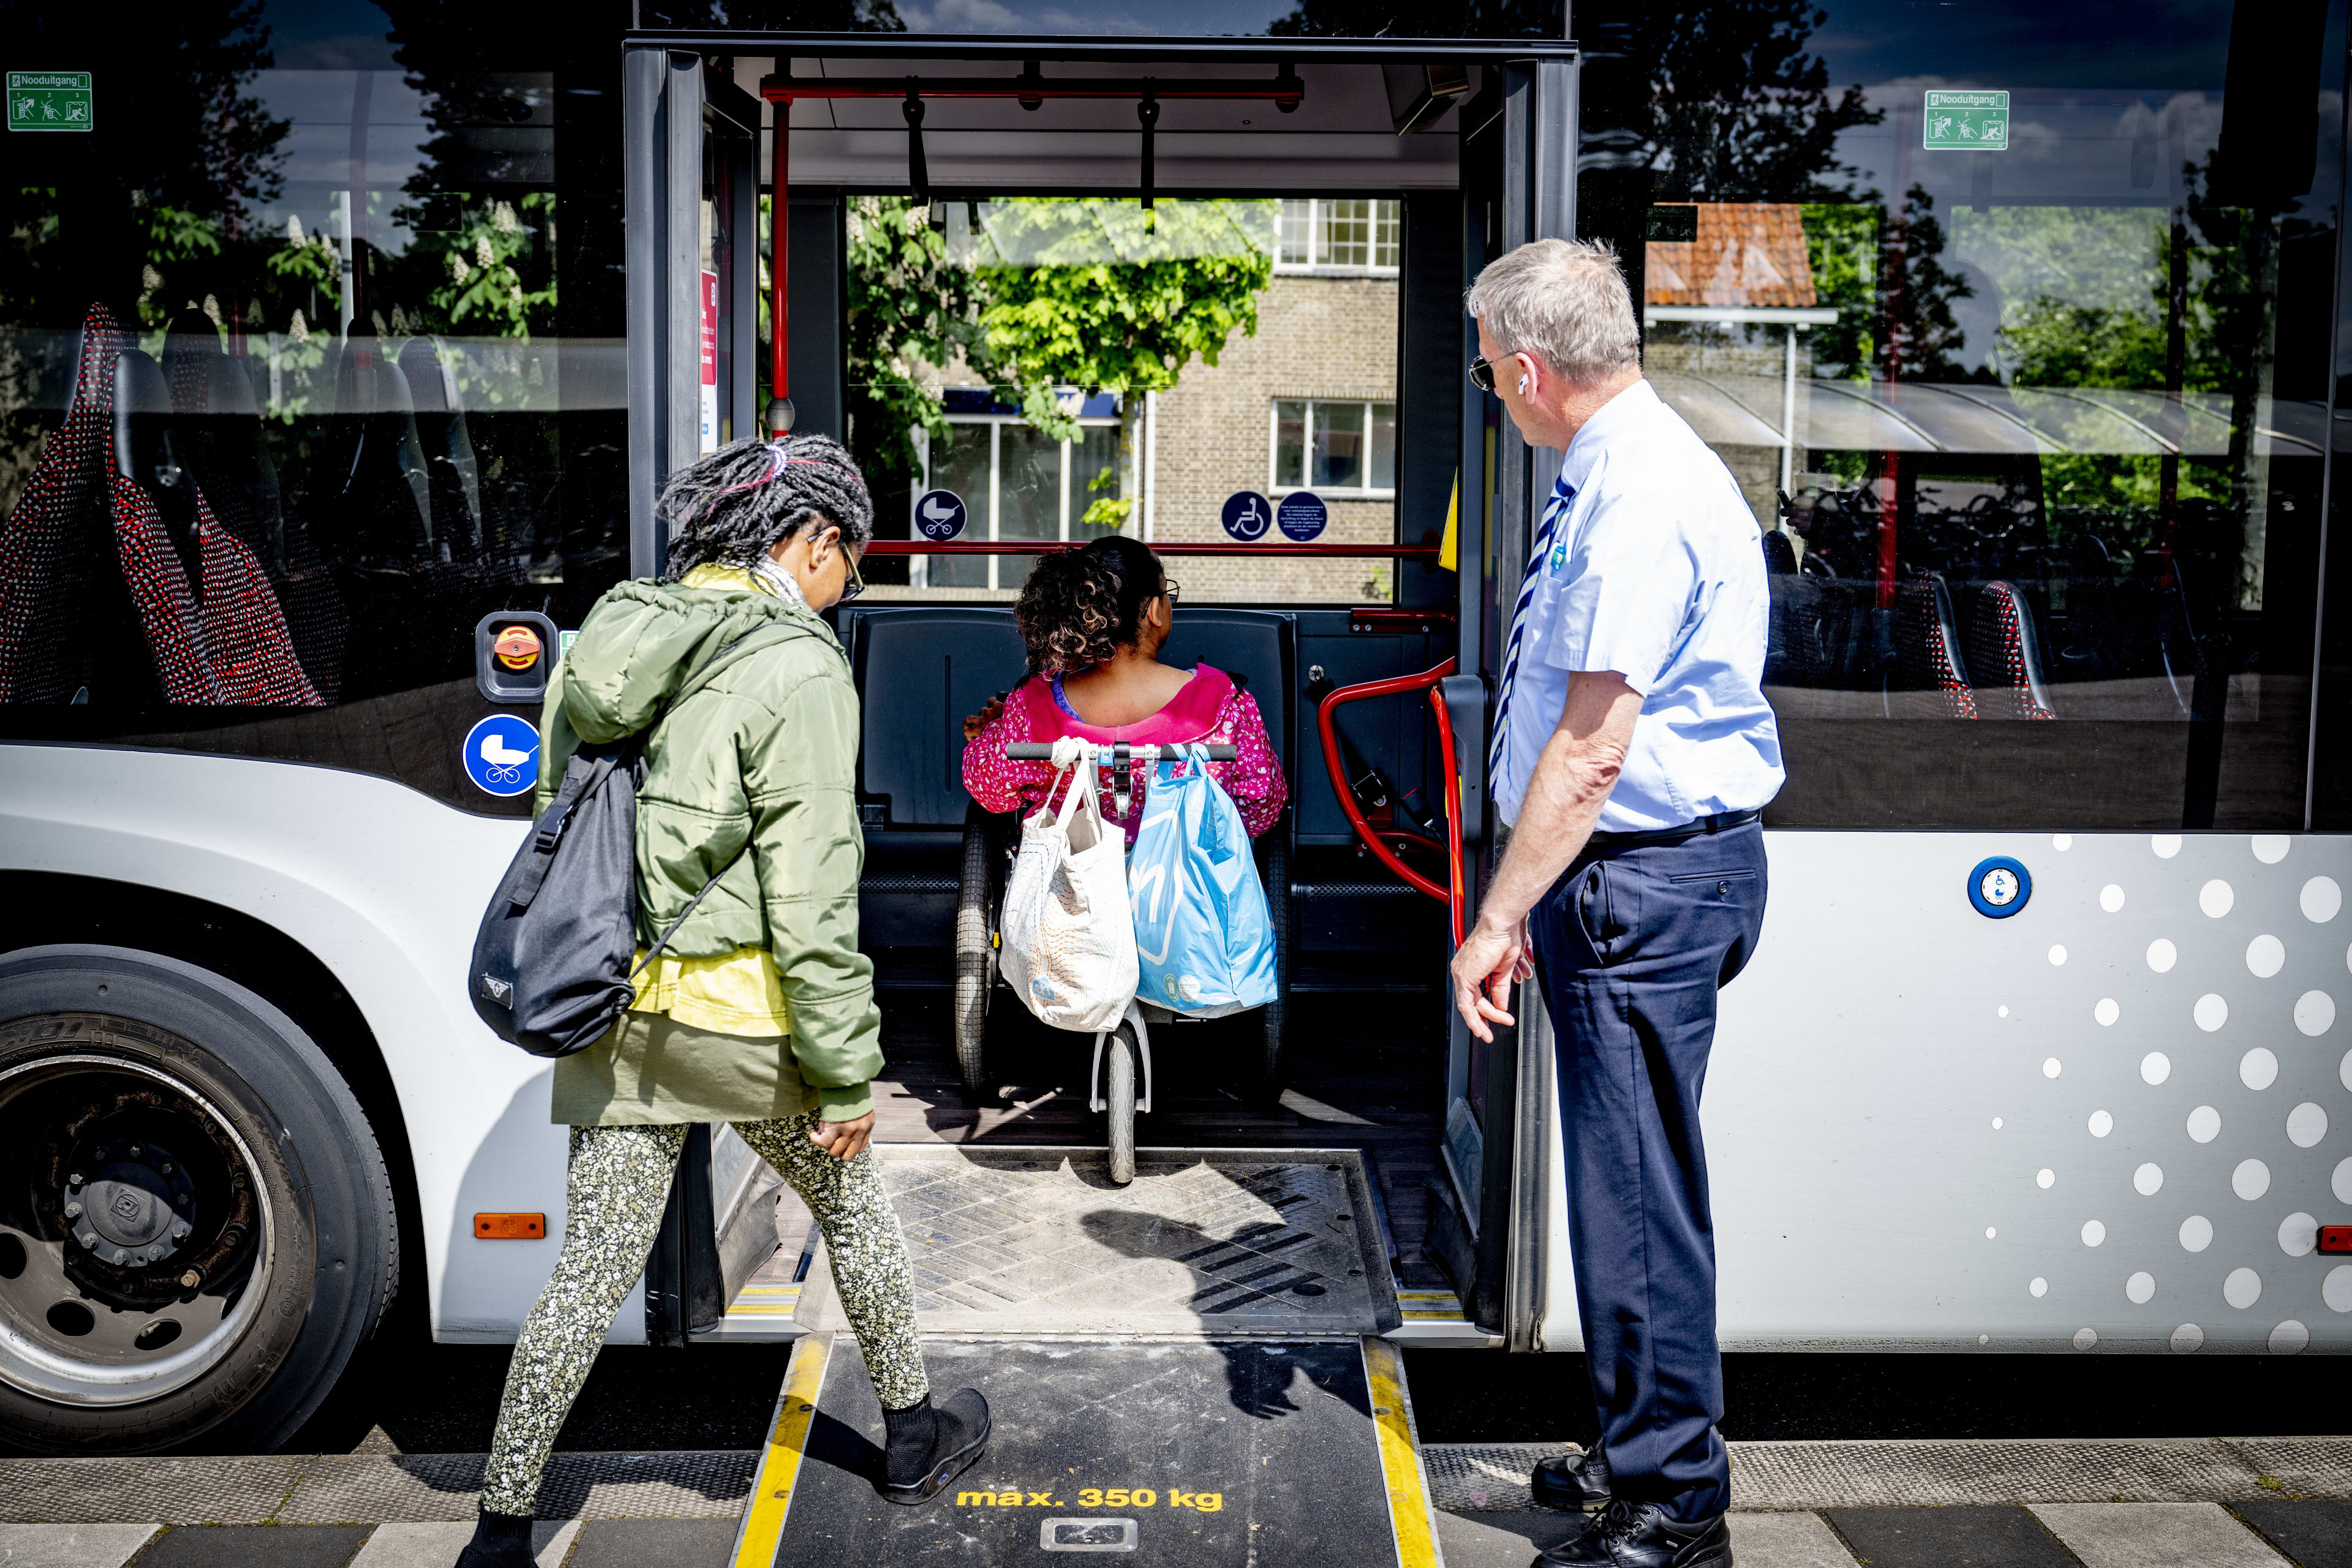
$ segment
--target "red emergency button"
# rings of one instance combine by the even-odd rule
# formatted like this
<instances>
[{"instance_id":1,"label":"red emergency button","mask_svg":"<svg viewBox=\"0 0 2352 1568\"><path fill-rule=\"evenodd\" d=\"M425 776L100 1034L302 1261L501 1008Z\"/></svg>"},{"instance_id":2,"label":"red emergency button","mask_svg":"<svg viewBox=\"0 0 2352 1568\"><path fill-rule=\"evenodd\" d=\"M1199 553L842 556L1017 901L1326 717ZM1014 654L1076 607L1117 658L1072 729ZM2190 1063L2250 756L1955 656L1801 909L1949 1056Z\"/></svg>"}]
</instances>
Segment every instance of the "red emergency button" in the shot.
<instances>
[{"instance_id":1,"label":"red emergency button","mask_svg":"<svg viewBox=\"0 0 2352 1568\"><path fill-rule=\"evenodd\" d=\"M2322 1254L2352 1254L2352 1225L2343 1226L2326 1226L2318 1228L2317 1249Z\"/></svg>"},{"instance_id":2,"label":"red emergency button","mask_svg":"<svg viewBox=\"0 0 2352 1568\"><path fill-rule=\"evenodd\" d=\"M515 671L528 669L537 663L543 650L540 636L529 626L517 625L504 627L493 641L492 649L501 665Z\"/></svg>"}]
</instances>

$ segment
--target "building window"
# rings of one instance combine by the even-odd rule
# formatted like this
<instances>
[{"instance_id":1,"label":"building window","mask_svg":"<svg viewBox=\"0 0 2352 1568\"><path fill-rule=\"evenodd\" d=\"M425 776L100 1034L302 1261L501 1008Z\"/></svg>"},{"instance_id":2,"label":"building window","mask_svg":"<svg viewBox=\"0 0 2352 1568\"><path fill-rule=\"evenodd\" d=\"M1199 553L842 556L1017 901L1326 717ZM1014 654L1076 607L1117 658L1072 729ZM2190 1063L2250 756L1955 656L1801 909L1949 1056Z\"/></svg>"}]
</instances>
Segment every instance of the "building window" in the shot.
<instances>
[{"instance_id":1,"label":"building window","mask_svg":"<svg viewBox=\"0 0 2352 1568\"><path fill-rule=\"evenodd\" d=\"M1392 200L1316 198L1284 200L1280 218L1277 270L1346 273L1392 274L1399 268L1401 253L1401 204Z\"/></svg>"},{"instance_id":2,"label":"building window","mask_svg":"<svg viewBox=\"0 0 2352 1568\"><path fill-rule=\"evenodd\" d=\"M1393 495L1395 481L1395 405L1392 402L1276 399L1273 407L1271 489L1276 492L1307 488L1320 493L1372 497Z\"/></svg>"},{"instance_id":3,"label":"building window","mask_svg":"<svg viewBox=\"0 0 2352 1568\"><path fill-rule=\"evenodd\" d=\"M945 488L960 495L967 508L966 540L1079 542L1118 531L1118 527L1086 523L1083 518L1094 500L1121 499L1126 492L1119 458L1119 426L1116 397L1099 394L1086 402L1078 441L1053 442L986 393L950 388L946 401L952 411L961 404L988 410L979 414L950 412L946 437L923 439L924 490ZM1019 589L1035 562L1034 556L915 556L911 585L917 589L971 588L1005 591Z\"/></svg>"}]
</instances>

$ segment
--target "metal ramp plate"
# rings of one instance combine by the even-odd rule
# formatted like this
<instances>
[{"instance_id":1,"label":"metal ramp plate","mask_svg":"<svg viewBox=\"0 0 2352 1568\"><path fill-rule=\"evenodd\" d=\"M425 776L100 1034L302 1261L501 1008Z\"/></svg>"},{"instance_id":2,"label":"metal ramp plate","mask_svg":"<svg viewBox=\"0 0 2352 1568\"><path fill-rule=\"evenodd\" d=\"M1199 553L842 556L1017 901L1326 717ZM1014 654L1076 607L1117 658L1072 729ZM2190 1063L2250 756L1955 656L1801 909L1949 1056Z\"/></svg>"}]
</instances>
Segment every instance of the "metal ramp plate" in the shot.
<instances>
[{"instance_id":1,"label":"metal ramp plate","mask_svg":"<svg viewBox=\"0 0 2352 1568\"><path fill-rule=\"evenodd\" d=\"M920 1325L926 1336L1349 1336L1389 1331L1402 1322L1363 1157L1356 1150L1139 1150L1134 1183L1112 1184L1102 1152L1078 1149L924 1145L877 1146L874 1151L911 1251ZM813 1259L795 1318L813 1331L847 1328L825 1259Z\"/></svg>"},{"instance_id":2,"label":"metal ramp plate","mask_svg":"<svg viewBox=\"0 0 2352 1568\"><path fill-rule=\"evenodd\" d=\"M926 1355L935 1389L977 1386L992 1405L993 1434L989 1452L938 1498L918 1508L887 1504L872 1490L884 1436L880 1412L852 1336L819 1331L797 1345L733 1560L736 1568L905 1568L939 1563L1055 1563L1099 1560L1191 1568L1311 1563L1435 1568L1437 1550L1396 1348L1381 1340L1071 1342L1001 1340L927 1342Z\"/></svg>"}]
</instances>

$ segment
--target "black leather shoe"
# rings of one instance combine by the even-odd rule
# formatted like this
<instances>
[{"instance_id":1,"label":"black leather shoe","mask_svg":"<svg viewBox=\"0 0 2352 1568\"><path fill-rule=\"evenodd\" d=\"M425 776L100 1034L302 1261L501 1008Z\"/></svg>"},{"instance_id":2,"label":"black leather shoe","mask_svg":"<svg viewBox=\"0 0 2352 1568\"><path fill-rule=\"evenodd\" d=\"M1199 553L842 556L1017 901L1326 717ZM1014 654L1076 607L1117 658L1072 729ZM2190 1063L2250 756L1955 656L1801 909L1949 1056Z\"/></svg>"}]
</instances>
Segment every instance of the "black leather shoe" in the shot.
<instances>
[{"instance_id":1,"label":"black leather shoe","mask_svg":"<svg viewBox=\"0 0 2352 1568\"><path fill-rule=\"evenodd\" d=\"M908 1412L885 1412L891 1439L886 1449L886 1474L877 1481L877 1490L887 1501L912 1506L928 1501L976 1462L986 1449L992 1425L985 1397L969 1387L935 1405L929 1401ZM924 1415L930 1429L928 1444L919 1439Z\"/></svg>"},{"instance_id":2,"label":"black leather shoe","mask_svg":"<svg viewBox=\"0 0 2352 1568\"><path fill-rule=\"evenodd\" d=\"M484 1510L478 1513L476 1533L458 1557L456 1568L536 1568L530 1540L534 1522L532 1517L503 1515Z\"/></svg>"},{"instance_id":3,"label":"black leather shoe","mask_svg":"<svg viewBox=\"0 0 2352 1568\"><path fill-rule=\"evenodd\" d=\"M1534 1568L1734 1568L1727 1516L1721 1514L1695 1524L1675 1523L1657 1504L1618 1500L1603 1513L1589 1521L1579 1535L1538 1555Z\"/></svg>"},{"instance_id":4,"label":"black leather shoe","mask_svg":"<svg viewBox=\"0 0 2352 1568\"><path fill-rule=\"evenodd\" d=\"M1586 1451L1542 1459L1534 1467L1529 1482L1532 1498L1538 1506L1562 1510L1595 1512L1604 1510L1611 1500L1611 1478L1604 1453L1597 1447Z\"/></svg>"}]
</instances>

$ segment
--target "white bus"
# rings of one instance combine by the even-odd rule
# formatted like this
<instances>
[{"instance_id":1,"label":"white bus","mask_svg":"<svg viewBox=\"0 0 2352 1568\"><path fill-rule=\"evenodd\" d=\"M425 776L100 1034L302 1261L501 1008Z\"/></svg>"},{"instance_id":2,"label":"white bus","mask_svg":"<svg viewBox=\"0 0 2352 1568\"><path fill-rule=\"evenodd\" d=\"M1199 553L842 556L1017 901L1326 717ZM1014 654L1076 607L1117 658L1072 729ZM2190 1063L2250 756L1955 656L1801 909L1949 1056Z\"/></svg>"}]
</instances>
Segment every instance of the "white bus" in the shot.
<instances>
[{"instance_id":1,"label":"white bus","mask_svg":"<svg viewBox=\"0 0 2352 1568\"><path fill-rule=\"evenodd\" d=\"M1112 3L1047 37L961 28L986 6L646 4L562 29L386 0L382 33L304 0L189 11L187 47L151 52L55 15L40 82L13 83L0 310L0 1441L60 1454L284 1443L390 1311L413 1310L443 1342L511 1340L562 1232L563 1152L543 1068L478 1022L460 975L480 909L523 829L545 671L601 591L662 565L655 488L696 452L758 431L776 394L866 463L886 522L842 635L866 691L865 930L892 1022L884 1142L1097 1142L1084 1059L1015 1053L1020 1083L992 1079L952 958L969 810L954 770L961 716L1021 674L1008 604L1034 552L1117 527L1152 542L1186 585L1179 632L1252 677L1293 792L1265 868L1287 935L1287 1005L1160 1072L1146 1145L1368 1150L1383 1231L1382 1327L1405 1339L1526 1352L1577 1349L1547 1020L1474 1049L1444 1005L1449 797L1468 900L1494 851L1479 766L1498 647L1551 468L1468 384L1461 290L1492 255L1547 234L1612 240L1643 303L1650 377L1740 479L1775 575L1770 678L1790 774L1767 819L1774 885L1764 942L1727 996L1707 1110L1727 1348L2161 1354L2352 1351L2352 921L2343 543L2333 531L2347 24L2343 0L2198 1L2123 16L2086 4L1474 5L1437 25L1337 0ZM663 1243L614 1338L679 1345L797 1331L730 1305L775 1251L774 1182L728 1137L692 1141ZM1093 322L1058 350L970 323L1021 305ZM961 538L918 532L918 500L943 489L964 503ZM1318 713L1334 690L1427 673L1391 694Z\"/></svg>"}]
</instances>

